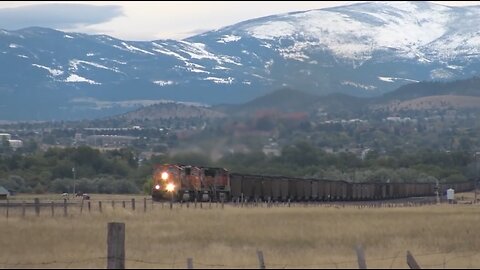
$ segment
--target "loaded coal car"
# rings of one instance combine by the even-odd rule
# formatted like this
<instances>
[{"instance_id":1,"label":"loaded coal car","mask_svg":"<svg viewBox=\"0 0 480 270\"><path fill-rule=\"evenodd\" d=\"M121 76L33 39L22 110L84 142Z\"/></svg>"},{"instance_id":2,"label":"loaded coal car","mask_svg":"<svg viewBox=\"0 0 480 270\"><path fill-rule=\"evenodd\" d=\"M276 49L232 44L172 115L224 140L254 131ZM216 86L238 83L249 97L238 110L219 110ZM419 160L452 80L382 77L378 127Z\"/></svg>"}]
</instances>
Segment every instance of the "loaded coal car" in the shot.
<instances>
[{"instance_id":1,"label":"loaded coal car","mask_svg":"<svg viewBox=\"0 0 480 270\"><path fill-rule=\"evenodd\" d=\"M319 180L317 185L318 189L318 196L319 200L323 201L327 201L331 199L330 190L330 181L326 180Z\"/></svg>"},{"instance_id":2,"label":"loaded coal car","mask_svg":"<svg viewBox=\"0 0 480 270\"><path fill-rule=\"evenodd\" d=\"M303 179L304 197L305 201L310 201L312 200L312 196L313 190L312 180L308 179Z\"/></svg>"},{"instance_id":3,"label":"loaded coal car","mask_svg":"<svg viewBox=\"0 0 480 270\"><path fill-rule=\"evenodd\" d=\"M261 181L262 187L262 198L263 200L268 202L273 200L273 180L272 178L267 176L263 176Z\"/></svg>"},{"instance_id":4,"label":"loaded coal car","mask_svg":"<svg viewBox=\"0 0 480 270\"><path fill-rule=\"evenodd\" d=\"M297 185L298 179L291 177L286 177L286 181L288 182L287 196L288 200L293 201L297 198L297 193L298 189Z\"/></svg>"},{"instance_id":5,"label":"loaded coal car","mask_svg":"<svg viewBox=\"0 0 480 270\"><path fill-rule=\"evenodd\" d=\"M241 174L231 173L230 176L231 197L231 199L234 201L241 201L245 198L244 197L242 189L242 184L243 176L245 176Z\"/></svg>"},{"instance_id":6,"label":"loaded coal car","mask_svg":"<svg viewBox=\"0 0 480 270\"><path fill-rule=\"evenodd\" d=\"M294 200L298 201L302 201L305 200L305 190L304 186L305 184L303 180L304 179L300 179L294 178L293 180L295 184L295 195Z\"/></svg>"},{"instance_id":7,"label":"loaded coal car","mask_svg":"<svg viewBox=\"0 0 480 270\"><path fill-rule=\"evenodd\" d=\"M331 180L333 181L330 181L330 187L331 199L334 200L338 201L339 200L346 200L347 198L347 189L348 183L344 181L335 180Z\"/></svg>"},{"instance_id":8,"label":"loaded coal car","mask_svg":"<svg viewBox=\"0 0 480 270\"><path fill-rule=\"evenodd\" d=\"M288 200L290 195L289 194L289 179L284 177L279 177L280 185L280 193L281 195L280 200L284 202Z\"/></svg>"},{"instance_id":9,"label":"loaded coal car","mask_svg":"<svg viewBox=\"0 0 480 270\"><path fill-rule=\"evenodd\" d=\"M271 183L271 201L282 201L282 181L283 181L281 177L274 177L270 176L268 177Z\"/></svg>"},{"instance_id":10,"label":"loaded coal car","mask_svg":"<svg viewBox=\"0 0 480 270\"><path fill-rule=\"evenodd\" d=\"M231 189L232 199L242 201L253 201L262 199L262 188L263 176L255 175L244 174L240 174L232 173L231 175L230 173Z\"/></svg>"},{"instance_id":11,"label":"loaded coal car","mask_svg":"<svg viewBox=\"0 0 480 270\"><path fill-rule=\"evenodd\" d=\"M311 197L312 201L318 201L319 199L319 195L318 182L320 182L316 179L310 179L311 185Z\"/></svg>"}]
</instances>

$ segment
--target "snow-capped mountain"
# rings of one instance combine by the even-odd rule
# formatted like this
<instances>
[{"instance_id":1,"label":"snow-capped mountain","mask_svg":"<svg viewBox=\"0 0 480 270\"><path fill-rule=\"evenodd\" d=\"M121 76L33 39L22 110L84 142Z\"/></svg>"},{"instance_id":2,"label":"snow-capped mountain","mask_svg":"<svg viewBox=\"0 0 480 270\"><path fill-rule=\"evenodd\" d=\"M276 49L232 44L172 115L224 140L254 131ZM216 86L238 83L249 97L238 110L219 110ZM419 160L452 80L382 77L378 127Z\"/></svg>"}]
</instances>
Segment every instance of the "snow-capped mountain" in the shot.
<instances>
[{"instance_id":1,"label":"snow-capped mountain","mask_svg":"<svg viewBox=\"0 0 480 270\"><path fill-rule=\"evenodd\" d=\"M415 81L460 79L477 75L480 66L480 7L448 7L425 2L372 2L332 8L284 14L254 19L182 40L162 40L147 42L124 41L107 36L70 33L36 27L13 31L0 30L0 119L74 119L99 116L122 112L130 108L163 100L171 100L212 104L245 102L280 87L287 86L320 94L339 92L360 96L371 96L390 91L401 85Z\"/></svg>"}]
</instances>

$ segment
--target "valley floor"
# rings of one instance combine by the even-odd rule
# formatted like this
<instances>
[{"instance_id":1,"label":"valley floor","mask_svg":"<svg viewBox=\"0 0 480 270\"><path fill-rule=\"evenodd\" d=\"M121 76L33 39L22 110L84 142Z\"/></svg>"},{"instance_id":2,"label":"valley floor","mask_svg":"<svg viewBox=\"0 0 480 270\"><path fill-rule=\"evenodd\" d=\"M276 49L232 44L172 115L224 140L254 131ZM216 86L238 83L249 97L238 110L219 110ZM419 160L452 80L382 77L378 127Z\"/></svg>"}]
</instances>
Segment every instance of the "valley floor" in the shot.
<instances>
[{"instance_id":1,"label":"valley floor","mask_svg":"<svg viewBox=\"0 0 480 270\"><path fill-rule=\"evenodd\" d=\"M360 243L364 248L367 266L371 268L407 268L405 251L410 250L422 268L480 268L480 236L477 232L480 219L480 205L454 204L431 205L418 207L374 208L308 206L243 208L226 205L224 209L217 205L209 208L207 203L195 210L192 203L187 210L186 205L169 210L168 204L147 204L147 211L143 212L143 201L137 200L137 209L134 213L128 204L124 210L118 203L113 209L109 203L104 203L102 214L95 208L90 214L85 207L80 215L78 207L69 209L68 217L64 217L61 208L57 208L53 218L49 209L42 209L40 217L35 217L33 210L29 209L26 217L22 217L19 209L12 209L7 220L4 208L0 208L0 245L2 249L0 256L0 268L104 268L106 264L107 222L124 222L126 227L126 268L186 268L187 258L192 258L194 267L201 268L258 268L257 250L263 251L266 268L358 268L355 246Z\"/></svg>"}]
</instances>

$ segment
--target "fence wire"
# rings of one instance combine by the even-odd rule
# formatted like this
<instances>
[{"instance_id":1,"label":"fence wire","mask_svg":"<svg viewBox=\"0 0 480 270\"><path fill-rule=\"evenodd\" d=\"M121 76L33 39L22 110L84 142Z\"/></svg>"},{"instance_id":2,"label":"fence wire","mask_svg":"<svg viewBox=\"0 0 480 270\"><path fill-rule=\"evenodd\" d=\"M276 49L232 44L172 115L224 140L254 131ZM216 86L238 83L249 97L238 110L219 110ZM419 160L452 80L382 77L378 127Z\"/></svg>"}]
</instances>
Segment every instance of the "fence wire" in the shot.
<instances>
[{"instance_id":1,"label":"fence wire","mask_svg":"<svg viewBox=\"0 0 480 270\"><path fill-rule=\"evenodd\" d=\"M0 266L9 268L22 267L29 267L33 268L50 266L58 264L66 265L65 269L74 264L78 264L102 260L106 263L108 257L92 257L73 260L57 260L33 262L0 262ZM268 257L265 263L267 268L275 268L279 269L294 268L339 268L343 265L356 265L358 261L356 260L333 261L324 263L302 264L280 263L268 263ZM480 252L473 253L469 252L458 253L446 252L438 252L434 253L428 253L414 254L415 259L428 256L433 256L444 255L443 262L436 264L422 264L420 259L419 263L422 268L444 268L448 267L448 263L461 258L469 258L480 255ZM175 260L172 262L168 262L169 259L161 260L147 260L139 258L126 258L125 263L131 263L144 264L154 266L157 268L161 267L168 268L187 268L187 257L183 260ZM193 267L197 266L201 268L237 268L241 269L250 268L259 268L259 264L219 264L196 261L193 257ZM402 255L407 253L402 251L397 253L395 256L379 258L366 258L367 264L374 262L387 261L391 260L390 269L394 268L394 262L401 259L404 260ZM448 258L448 255L458 254L455 256ZM473 266L465 268L479 268L474 266Z\"/></svg>"}]
</instances>

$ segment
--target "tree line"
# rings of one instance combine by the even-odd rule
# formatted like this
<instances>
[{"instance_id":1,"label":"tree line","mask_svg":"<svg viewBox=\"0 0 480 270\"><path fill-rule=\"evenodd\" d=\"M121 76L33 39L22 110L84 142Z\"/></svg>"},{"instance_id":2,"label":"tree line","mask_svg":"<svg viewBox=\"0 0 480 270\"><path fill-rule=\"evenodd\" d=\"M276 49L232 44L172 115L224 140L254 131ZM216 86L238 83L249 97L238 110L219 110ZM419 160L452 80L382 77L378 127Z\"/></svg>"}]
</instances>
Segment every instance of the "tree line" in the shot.
<instances>
[{"instance_id":1,"label":"tree line","mask_svg":"<svg viewBox=\"0 0 480 270\"><path fill-rule=\"evenodd\" d=\"M65 148L51 148L45 151L38 150L32 153L14 153L0 155L0 185L17 192L33 192L37 193L52 192L58 193L73 191L73 178L75 178L76 190L89 193L129 193L150 192L152 172L155 164L168 163L178 163L204 166L225 167L231 172L272 175L319 178L357 182L449 182L460 182L478 177L478 167L474 155L467 151L450 152L421 149L415 152L398 150L393 153L381 153L371 150L362 158L353 153L345 152L335 154L326 152L306 141L302 141L283 147L279 156L267 156L261 151L228 154L216 160L202 153L194 152L154 156L148 160L140 160L137 152L131 149L123 149L102 152L86 146Z\"/></svg>"}]
</instances>

